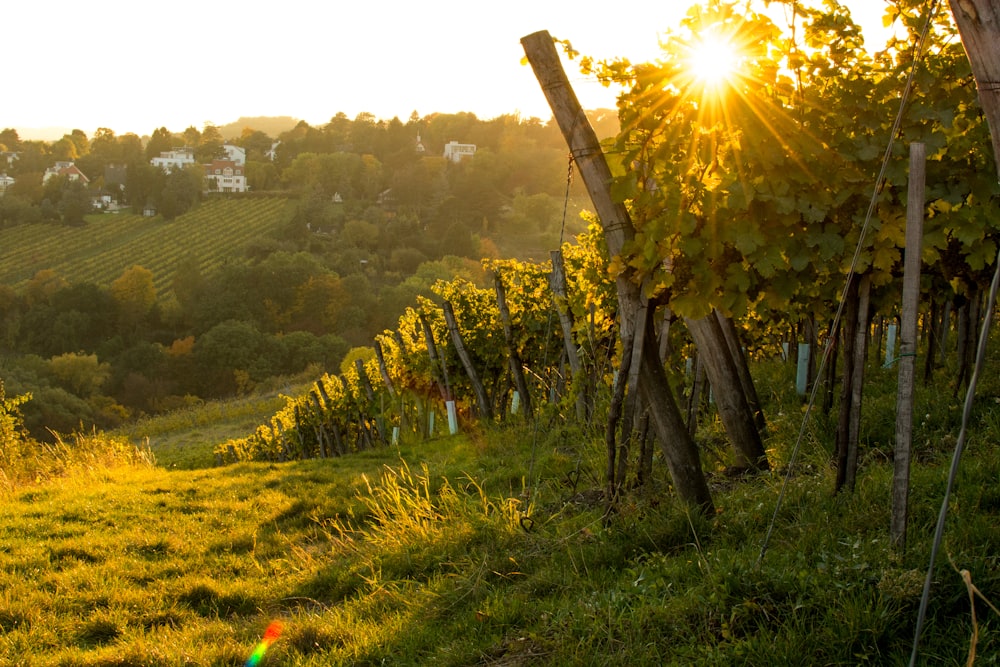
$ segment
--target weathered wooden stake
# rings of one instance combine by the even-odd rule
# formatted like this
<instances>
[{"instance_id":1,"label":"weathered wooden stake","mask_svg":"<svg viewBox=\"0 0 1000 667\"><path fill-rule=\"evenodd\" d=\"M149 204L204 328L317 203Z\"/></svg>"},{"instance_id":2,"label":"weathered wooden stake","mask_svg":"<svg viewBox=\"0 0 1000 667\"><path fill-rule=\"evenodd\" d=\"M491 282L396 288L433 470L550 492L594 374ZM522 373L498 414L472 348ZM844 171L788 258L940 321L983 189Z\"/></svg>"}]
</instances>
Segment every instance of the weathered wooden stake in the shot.
<instances>
[{"instance_id":1,"label":"weathered wooden stake","mask_svg":"<svg viewBox=\"0 0 1000 667\"><path fill-rule=\"evenodd\" d=\"M609 252L613 256L620 255L626 241L634 238L635 230L627 209L623 202L615 202L610 193L612 175L599 142L561 64L551 35L545 30L521 38L521 42L528 60L571 152L583 181L597 212ZM706 514L714 513L714 504L701 464L699 452L686 430L663 367L659 363L655 335L646 338L651 352L644 351L640 374L660 445L680 500ZM636 312L639 307L640 297L638 285L624 272L615 279L619 302L619 328L624 333L637 326Z\"/></svg>"},{"instance_id":2,"label":"weathered wooden stake","mask_svg":"<svg viewBox=\"0 0 1000 667\"><path fill-rule=\"evenodd\" d=\"M440 393L443 400L450 400L451 396L450 386L444 364L442 359L439 363L439 357L432 331L425 315L421 312L418 316L424 336L430 362L432 374L437 385Z\"/></svg>"},{"instance_id":3,"label":"weathered wooden stake","mask_svg":"<svg viewBox=\"0 0 1000 667\"><path fill-rule=\"evenodd\" d=\"M914 382L917 347L917 320L919 305L922 242L924 211L926 150L923 143L910 143L910 155L903 284L900 337L900 352L898 372L896 431L890 536L892 545L899 550L905 547L908 512L907 507L912 445L912 432L914 393Z\"/></svg>"},{"instance_id":4,"label":"weathered wooden stake","mask_svg":"<svg viewBox=\"0 0 1000 667\"><path fill-rule=\"evenodd\" d=\"M484 388L460 333L452 304L446 300L443 304L444 315L453 344L473 388L482 418L492 422L493 416L492 404L488 399Z\"/></svg>"},{"instance_id":5,"label":"weathered wooden stake","mask_svg":"<svg viewBox=\"0 0 1000 667\"><path fill-rule=\"evenodd\" d=\"M574 321L572 313L569 309L568 291L563 258L561 250L550 251L552 270L549 279L550 290L553 294L553 300L560 322L564 345L564 353L568 361L573 379L579 377L583 370L583 365L579 356L573 333ZM588 386L588 390L581 390L576 402L577 419L582 423L586 421L590 410L591 398Z\"/></svg>"},{"instance_id":6,"label":"weathered wooden stake","mask_svg":"<svg viewBox=\"0 0 1000 667\"><path fill-rule=\"evenodd\" d=\"M386 387L390 397L395 397L396 393L394 385L388 371L383 349L379 341L375 339L374 343L374 347L378 363L381 376Z\"/></svg>"},{"instance_id":7,"label":"weathered wooden stake","mask_svg":"<svg viewBox=\"0 0 1000 667\"><path fill-rule=\"evenodd\" d=\"M523 364L519 355L514 337L510 313L506 300L506 293L502 278L499 274L494 274L494 284L504 335L506 352L516 391L515 395L519 397L519 404L523 404L526 415L530 420L533 416L533 408L527 382L523 370Z\"/></svg>"},{"instance_id":8,"label":"weathered wooden stake","mask_svg":"<svg viewBox=\"0 0 1000 667\"><path fill-rule=\"evenodd\" d=\"M869 317L871 276L867 273L862 276L858 291L858 314L855 330L854 359L845 359L845 364L852 363L854 367L851 390L850 421L848 431L847 462L847 471L846 484L849 490L853 492L856 480L861 418L861 412L869 327Z\"/></svg>"}]
</instances>

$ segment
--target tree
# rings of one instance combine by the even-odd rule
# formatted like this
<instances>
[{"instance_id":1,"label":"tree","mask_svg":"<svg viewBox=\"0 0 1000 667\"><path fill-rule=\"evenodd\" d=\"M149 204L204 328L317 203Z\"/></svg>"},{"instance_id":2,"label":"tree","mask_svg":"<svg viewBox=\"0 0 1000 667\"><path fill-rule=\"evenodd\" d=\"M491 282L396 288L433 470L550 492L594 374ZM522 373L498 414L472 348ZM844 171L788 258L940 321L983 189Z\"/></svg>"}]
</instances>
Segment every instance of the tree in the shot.
<instances>
[{"instance_id":1,"label":"tree","mask_svg":"<svg viewBox=\"0 0 1000 667\"><path fill-rule=\"evenodd\" d=\"M6 396L4 382L0 379L0 460L7 464L14 463L11 459L20 452L20 445L28 438L19 407L33 398L30 393L12 397Z\"/></svg>"},{"instance_id":2,"label":"tree","mask_svg":"<svg viewBox=\"0 0 1000 667\"><path fill-rule=\"evenodd\" d=\"M25 300L30 307L39 304L49 304L52 296L60 290L66 288L69 284L63 277L53 270L49 269L44 269L37 272L24 287Z\"/></svg>"},{"instance_id":3,"label":"tree","mask_svg":"<svg viewBox=\"0 0 1000 667\"><path fill-rule=\"evenodd\" d=\"M201 133L195 126L190 126L185 129L181 135L185 145L191 148L195 148L199 146L201 142Z\"/></svg>"},{"instance_id":4,"label":"tree","mask_svg":"<svg viewBox=\"0 0 1000 667\"><path fill-rule=\"evenodd\" d=\"M147 205L152 204L160 200L166 178L165 171L145 161L131 163L127 170L124 192L125 201L132 206L134 211L138 213Z\"/></svg>"},{"instance_id":5,"label":"tree","mask_svg":"<svg viewBox=\"0 0 1000 667\"><path fill-rule=\"evenodd\" d=\"M99 361L96 354L65 353L58 356L52 357L49 362L50 372L65 389L82 398L87 398L95 394L99 391L110 376L110 365Z\"/></svg>"},{"instance_id":6,"label":"tree","mask_svg":"<svg viewBox=\"0 0 1000 667\"><path fill-rule=\"evenodd\" d=\"M149 314L156 302L157 294L152 272L139 265L134 265L124 271L121 276L113 281L110 288L111 294L117 305L120 325L125 333L134 334L136 330Z\"/></svg>"},{"instance_id":7,"label":"tree","mask_svg":"<svg viewBox=\"0 0 1000 667\"><path fill-rule=\"evenodd\" d=\"M267 152L271 149L274 141L270 136L261 131L247 127L243 129L238 144L247 150L247 162L252 160L263 161Z\"/></svg>"},{"instance_id":8,"label":"tree","mask_svg":"<svg viewBox=\"0 0 1000 667\"><path fill-rule=\"evenodd\" d=\"M20 147L21 141L16 129L10 128L5 128L0 133L0 146L4 147L0 149L0 150L9 151L17 151Z\"/></svg>"},{"instance_id":9,"label":"tree","mask_svg":"<svg viewBox=\"0 0 1000 667\"><path fill-rule=\"evenodd\" d=\"M204 187L204 168L200 165L188 165L181 169L175 169L165 175L163 188L158 197L158 210L165 220L171 220L186 212L200 200Z\"/></svg>"},{"instance_id":10,"label":"tree","mask_svg":"<svg viewBox=\"0 0 1000 667\"><path fill-rule=\"evenodd\" d=\"M172 133L165 127L161 127L154 130L146 146L145 155L147 161L158 156L163 152L171 151L175 145L175 139Z\"/></svg>"},{"instance_id":11,"label":"tree","mask_svg":"<svg viewBox=\"0 0 1000 667\"><path fill-rule=\"evenodd\" d=\"M235 392L239 388L236 372L241 371L254 381L260 381L270 376L275 360L273 343L251 323L230 320L217 325L196 339L193 352L201 382L200 393L204 396L219 396Z\"/></svg>"},{"instance_id":12,"label":"tree","mask_svg":"<svg viewBox=\"0 0 1000 667\"><path fill-rule=\"evenodd\" d=\"M58 205L64 224L75 226L82 226L85 222L84 216L92 212L93 206L90 191L81 181L70 181L65 183Z\"/></svg>"},{"instance_id":13,"label":"tree","mask_svg":"<svg viewBox=\"0 0 1000 667\"><path fill-rule=\"evenodd\" d=\"M196 161L202 163L208 163L215 159L220 159L227 156L223 147L225 142L220 130L215 125L207 123L201 133L196 145L195 154Z\"/></svg>"}]
</instances>

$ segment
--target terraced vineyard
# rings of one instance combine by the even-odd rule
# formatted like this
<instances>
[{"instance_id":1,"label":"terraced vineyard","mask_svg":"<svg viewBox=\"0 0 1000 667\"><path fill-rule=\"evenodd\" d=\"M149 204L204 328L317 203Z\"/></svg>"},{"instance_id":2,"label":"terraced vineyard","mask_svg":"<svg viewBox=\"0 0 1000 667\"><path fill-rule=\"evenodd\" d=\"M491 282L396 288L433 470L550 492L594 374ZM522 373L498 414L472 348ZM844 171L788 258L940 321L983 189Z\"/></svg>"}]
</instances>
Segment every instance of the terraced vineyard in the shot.
<instances>
[{"instance_id":1,"label":"terraced vineyard","mask_svg":"<svg viewBox=\"0 0 1000 667\"><path fill-rule=\"evenodd\" d=\"M212 199L172 221L131 214L91 216L83 228L44 224L24 225L0 231L0 284L18 286L43 269L52 269L71 282L89 282L106 286L132 265L140 265L153 272L155 285L161 298L167 297L177 264L188 257L197 258L203 275L208 276L227 258L238 256L248 243L279 228L288 217L289 205L286 198L256 198L252 199Z\"/></svg>"}]
</instances>

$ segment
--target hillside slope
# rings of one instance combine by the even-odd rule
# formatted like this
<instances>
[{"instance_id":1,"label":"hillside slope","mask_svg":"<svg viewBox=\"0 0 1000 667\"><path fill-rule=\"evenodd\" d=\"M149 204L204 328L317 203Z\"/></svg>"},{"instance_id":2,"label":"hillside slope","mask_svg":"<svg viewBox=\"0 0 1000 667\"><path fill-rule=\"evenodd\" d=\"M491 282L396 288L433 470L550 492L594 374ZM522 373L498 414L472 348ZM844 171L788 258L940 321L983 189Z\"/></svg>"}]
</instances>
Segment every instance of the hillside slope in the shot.
<instances>
[{"instance_id":1,"label":"hillside slope","mask_svg":"<svg viewBox=\"0 0 1000 667\"><path fill-rule=\"evenodd\" d=\"M910 548L893 553L887 535L892 464L871 445L854 495L830 496L834 477L824 443L831 433L820 416L792 476L779 473L741 480L712 476L719 514L710 520L688 515L673 501L661 462L648 489L630 494L608 515L599 494L603 444L599 437L567 427L538 430L528 425L423 441L406 439L400 447L370 450L339 458L285 463L260 463L171 472L155 467L95 468L11 494L0 524L0 664L95 666L129 665L243 664L268 627L282 629L261 664L316 665L665 665L906 664L935 520L950 454L952 404L937 397L922 428L927 440L914 467ZM1000 660L1000 619L982 599L1000 600L996 555L1000 546L996 408L988 399L978 417L945 532L945 553L979 591L972 614L970 590L945 558L937 566L919 664L963 665L974 647L981 665ZM798 401L770 391L773 436L768 450L776 462L786 461L798 422ZM876 425L885 393L875 390L868 408ZM774 531L766 558L760 560L761 545L772 518Z\"/></svg>"},{"instance_id":2,"label":"hillside slope","mask_svg":"<svg viewBox=\"0 0 1000 667\"><path fill-rule=\"evenodd\" d=\"M42 270L51 269L70 282L87 282L106 286L132 265L139 265L153 272L155 285L161 298L170 293L170 285L178 264L192 258L197 261L203 274L208 275L227 258L239 257L250 242L273 232L286 222L289 214L288 199L277 198L211 198L187 213L169 222L159 217L148 218L133 214L106 214L89 216L87 225L80 227L42 224L22 225L0 230L0 283L16 287Z\"/></svg>"}]
</instances>

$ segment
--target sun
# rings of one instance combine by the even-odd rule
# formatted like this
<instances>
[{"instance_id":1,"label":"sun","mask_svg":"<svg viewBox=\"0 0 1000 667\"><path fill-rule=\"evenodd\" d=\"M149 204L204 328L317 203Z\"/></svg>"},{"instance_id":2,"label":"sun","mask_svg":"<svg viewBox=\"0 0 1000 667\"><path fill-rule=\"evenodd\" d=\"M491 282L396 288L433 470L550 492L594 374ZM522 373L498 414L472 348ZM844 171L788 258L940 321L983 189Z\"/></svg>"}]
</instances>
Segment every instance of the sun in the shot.
<instances>
[{"instance_id":1,"label":"sun","mask_svg":"<svg viewBox=\"0 0 1000 667\"><path fill-rule=\"evenodd\" d=\"M719 87L731 81L738 70L740 59L740 53L731 41L721 36L711 33L706 33L696 38L689 50L686 66L693 78L707 87Z\"/></svg>"}]
</instances>

